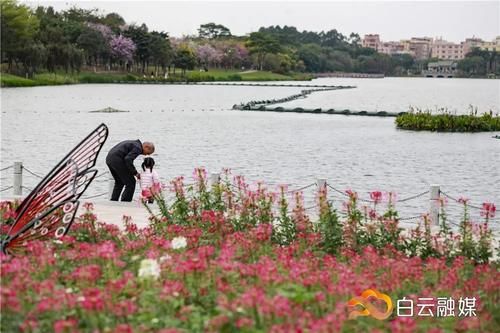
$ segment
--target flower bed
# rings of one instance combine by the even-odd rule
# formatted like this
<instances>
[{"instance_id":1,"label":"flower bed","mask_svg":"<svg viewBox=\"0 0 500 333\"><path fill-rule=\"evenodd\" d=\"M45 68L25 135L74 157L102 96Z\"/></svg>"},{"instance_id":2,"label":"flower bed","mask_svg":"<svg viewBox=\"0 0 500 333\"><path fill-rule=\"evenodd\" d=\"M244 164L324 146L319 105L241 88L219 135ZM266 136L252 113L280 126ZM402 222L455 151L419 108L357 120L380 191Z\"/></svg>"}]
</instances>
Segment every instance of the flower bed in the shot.
<instances>
[{"instance_id":1,"label":"flower bed","mask_svg":"<svg viewBox=\"0 0 500 333\"><path fill-rule=\"evenodd\" d=\"M381 192L372 192L373 206L360 208L356 193L349 191L344 212L336 212L326 198L326 188L319 191L317 200L320 210L319 218L313 224L305 212L300 192L294 194L291 204L286 199L286 190L283 186L278 193L271 193L261 184L252 191L240 176L209 188L203 169L196 169L196 184L185 187L182 177L175 179L170 186L174 199L170 202L165 191L154 193L162 214L151 216L149 228L140 229L128 218L124 217L124 230L98 221L92 210L92 204L85 204L85 211L62 241L35 242L28 244L26 254L13 257L1 256L1 311L3 332L222 332L451 332L498 332L500 275L497 262L491 262L491 233L487 226L496 209L491 203L483 206L484 223L477 227L468 220L467 201L463 199L464 215L459 234L452 232L442 220L439 234L431 234L427 216L423 216L420 227L405 235L398 227L398 216L391 201L383 202ZM476 297L475 316L457 316L437 317L398 317L394 311L386 321L365 317L349 319L348 301L368 288L375 288L396 300L405 297L416 301L419 297ZM12 206L4 202L0 209L4 231L12 221Z\"/></svg>"}]
</instances>

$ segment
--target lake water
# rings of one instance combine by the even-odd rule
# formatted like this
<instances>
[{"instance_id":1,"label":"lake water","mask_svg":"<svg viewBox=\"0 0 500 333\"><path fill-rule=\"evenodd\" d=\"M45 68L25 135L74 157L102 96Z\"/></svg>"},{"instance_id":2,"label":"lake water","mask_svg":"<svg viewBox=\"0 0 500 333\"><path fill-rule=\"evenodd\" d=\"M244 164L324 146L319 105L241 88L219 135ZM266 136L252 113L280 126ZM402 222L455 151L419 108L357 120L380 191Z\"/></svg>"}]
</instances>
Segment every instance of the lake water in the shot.
<instances>
[{"instance_id":1,"label":"lake water","mask_svg":"<svg viewBox=\"0 0 500 333\"><path fill-rule=\"evenodd\" d=\"M428 109L434 112L438 109L445 108L452 112L460 114L469 113L471 104L480 113L492 111L496 113L500 113L500 80L476 79L445 79L411 78L358 79L346 78L327 78L327 79L314 80L318 83L336 85L355 85L357 89L350 89L333 92L320 92L312 94L307 98L294 101L285 105L296 107L315 107L341 109L350 109L356 111L384 111L397 112L408 111L410 105L424 110Z\"/></svg>"},{"instance_id":2,"label":"lake water","mask_svg":"<svg viewBox=\"0 0 500 333\"><path fill-rule=\"evenodd\" d=\"M1 89L1 168L8 166L15 161L22 161L27 168L39 174L45 174L72 147L101 122L107 123L110 135L98 162L98 169L105 171L104 157L108 150L120 140L138 138L155 142L158 171L165 181L181 174L190 178L194 166L205 166L210 173L229 167L236 174L242 174L252 183L262 180L271 185L286 184L292 189L313 183L318 178L325 178L335 187L342 190L352 188L366 199L370 190L395 191L401 199L428 190L431 183L440 184L443 191L455 197L466 196L478 205L487 200L500 205L500 141L492 138L496 133L465 134L416 132L396 130L393 118L262 112L231 111L232 104L253 100L283 97L299 92L301 88L161 85L120 85L105 84ZM490 110L498 113L500 106L500 80L488 80L392 78L378 79L314 79L313 84L357 85L357 89L314 93L307 98L291 102L289 106L340 108L367 110L405 111L411 105L425 108L446 107L465 113L469 104L477 106L480 112ZM401 215L411 216L427 211L429 200L427 195L400 205ZM107 192L107 182L95 181L89 189L87 195ZM1 189L12 185L11 169L1 173ZM88 113L108 106L130 111L126 113ZM23 182L29 189L36 185L37 179L25 172ZM313 188L304 193L309 204L313 201ZM4 197L11 194L7 191L0 193ZM480 212L473 211L476 219Z\"/></svg>"}]
</instances>

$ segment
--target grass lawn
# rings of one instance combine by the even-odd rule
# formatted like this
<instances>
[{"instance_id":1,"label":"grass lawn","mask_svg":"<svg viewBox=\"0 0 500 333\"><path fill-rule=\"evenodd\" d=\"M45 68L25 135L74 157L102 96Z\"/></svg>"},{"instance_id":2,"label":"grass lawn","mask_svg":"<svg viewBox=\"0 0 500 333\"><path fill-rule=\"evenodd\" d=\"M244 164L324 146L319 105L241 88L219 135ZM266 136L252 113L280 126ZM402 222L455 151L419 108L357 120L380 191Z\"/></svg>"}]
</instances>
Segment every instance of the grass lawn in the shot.
<instances>
[{"instance_id":1,"label":"grass lawn","mask_svg":"<svg viewBox=\"0 0 500 333\"><path fill-rule=\"evenodd\" d=\"M147 75L145 80L141 75L134 73L110 72L102 72L98 73L92 72L83 72L76 74L67 74L62 71L57 73L44 73L36 74L33 79L26 79L22 77L10 74L2 73L0 79L2 87L23 87L47 85L75 84L80 83L113 83L125 81L129 82L138 81L149 81L152 79ZM291 73L288 75L279 74L268 71L246 71L218 69L211 69L207 72L197 70L187 71L185 77L181 77L181 73L178 69L175 75L171 73L168 80L170 82L182 82L187 80L191 82L232 81L280 81L303 80L310 80L313 76L303 73ZM162 76L153 80L164 81Z\"/></svg>"},{"instance_id":2,"label":"grass lawn","mask_svg":"<svg viewBox=\"0 0 500 333\"><path fill-rule=\"evenodd\" d=\"M1 86L18 87L25 87L32 86L36 85L35 81L17 76L9 74L4 74L3 72L0 76L0 78Z\"/></svg>"}]
</instances>

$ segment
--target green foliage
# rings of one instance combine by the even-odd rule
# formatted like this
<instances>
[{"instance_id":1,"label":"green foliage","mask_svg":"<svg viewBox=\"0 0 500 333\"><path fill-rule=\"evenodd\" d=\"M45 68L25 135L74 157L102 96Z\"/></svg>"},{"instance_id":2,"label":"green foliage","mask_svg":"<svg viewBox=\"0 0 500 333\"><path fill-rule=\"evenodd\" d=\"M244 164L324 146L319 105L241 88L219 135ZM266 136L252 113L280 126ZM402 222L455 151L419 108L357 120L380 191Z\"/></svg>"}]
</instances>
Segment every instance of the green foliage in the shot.
<instances>
[{"instance_id":1,"label":"green foliage","mask_svg":"<svg viewBox=\"0 0 500 333\"><path fill-rule=\"evenodd\" d=\"M90 28L86 27L79 36L76 41L78 47L79 47L85 51L86 57L90 60L89 64L97 63L99 56L104 53L109 51L108 49L107 42L103 36L100 32Z\"/></svg>"},{"instance_id":2,"label":"green foliage","mask_svg":"<svg viewBox=\"0 0 500 333\"><path fill-rule=\"evenodd\" d=\"M165 70L167 66L171 64L174 58L174 52L172 48L168 39L168 34L161 32L152 32L150 39L151 61L154 65L162 67Z\"/></svg>"},{"instance_id":3,"label":"green foliage","mask_svg":"<svg viewBox=\"0 0 500 333\"><path fill-rule=\"evenodd\" d=\"M4 73L1 73L0 78L1 86L4 87L28 87L35 86L36 82L30 79L27 79L17 76Z\"/></svg>"},{"instance_id":4,"label":"green foliage","mask_svg":"<svg viewBox=\"0 0 500 333\"><path fill-rule=\"evenodd\" d=\"M186 70L195 68L196 62L196 58L193 52L190 48L185 45L181 46L181 48L180 46L175 55L174 62L175 66L181 69L182 69L183 76L184 74L185 76Z\"/></svg>"},{"instance_id":5,"label":"green foliage","mask_svg":"<svg viewBox=\"0 0 500 333\"><path fill-rule=\"evenodd\" d=\"M422 131L420 130L446 132L470 132L493 131L500 131L500 116L495 115L491 112L477 116L477 110L467 115L459 115L453 114L444 109L439 110L442 112L435 114L431 113L429 110L425 111L418 109L411 108L410 112L399 115L395 120L397 128L411 130Z\"/></svg>"},{"instance_id":6,"label":"green foliage","mask_svg":"<svg viewBox=\"0 0 500 333\"><path fill-rule=\"evenodd\" d=\"M2 0L0 3L1 40L1 58L2 62L6 60L13 62L14 58L19 56L19 52L28 44L32 42L39 25L39 21L37 17L33 15L29 7L25 5L21 5L13 0Z\"/></svg>"},{"instance_id":7,"label":"green foliage","mask_svg":"<svg viewBox=\"0 0 500 333\"><path fill-rule=\"evenodd\" d=\"M333 254L338 254L343 244L343 237L342 226L336 211L332 207L331 203L325 201L320 204L321 209L319 218L318 227L317 227L321 235L321 245L324 250L328 253Z\"/></svg>"},{"instance_id":8,"label":"green foliage","mask_svg":"<svg viewBox=\"0 0 500 333\"><path fill-rule=\"evenodd\" d=\"M242 81L243 78L242 77L240 74L230 74L228 77L229 81Z\"/></svg>"},{"instance_id":9,"label":"green foliage","mask_svg":"<svg viewBox=\"0 0 500 333\"><path fill-rule=\"evenodd\" d=\"M228 37L232 36L230 30L226 27L222 25L213 23L206 23L208 24L203 24L199 26L198 33L200 38L214 39L215 38Z\"/></svg>"},{"instance_id":10,"label":"green foliage","mask_svg":"<svg viewBox=\"0 0 500 333\"><path fill-rule=\"evenodd\" d=\"M47 73L35 75L32 79L27 79L20 77L4 73L0 75L1 81L1 87L27 87L49 85L59 85L79 83L78 82L77 78L73 76L62 75L58 74L51 74Z\"/></svg>"},{"instance_id":11,"label":"green foliage","mask_svg":"<svg viewBox=\"0 0 500 333\"><path fill-rule=\"evenodd\" d=\"M500 75L500 54L495 50L490 51L486 50L482 50L478 48L473 48L470 52L466 54L465 58L458 62L457 67L465 76L469 76L473 77L482 76L489 74L493 74Z\"/></svg>"},{"instance_id":12,"label":"green foliage","mask_svg":"<svg viewBox=\"0 0 500 333\"><path fill-rule=\"evenodd\" d=\"M7 61L9 73L31 78L38 72L46 70L53 72L61 71L77 73L83 69L97 71L120 70L124 72L134 72L149 76L152 71L155 76L162 76L167 71L178 68L182 70L182 78L169 78L167 81L186 80L187 70L194 69L197 64L227 69L245 70L246 68L264 70L286 76L306 72L362 72L406 75L410 69L414 71L412 60L404 56L391 57L379 54L374 50L361 47L359 35L354 33L347 36L334 29L325 32L299 31L294 27L284 26L263 27L247 36L233 36L227 27L214 23L201 24L198 37L190 37L171 45L167 32L150 31L145 24L131 24L127 26L125 21L117 12L103 15L96 9L83 9L75 7L57 12L51 7L38 7L34 10L13 0L4 0L2 4L2 61ZM116 45L111 38L121 34L133 41L135 48L126 59L113 56ZM493 67L491 60L485 59L478 63L474 58L460 66L474 75L483 75L484 64ZM217 56L210 61L196 59L199 45L209 45ZM213 80L211 76L194 75L189 81ZM224 80L237 81L241 79L235 75L225 75ZM285 77L271 77L270 79L290 79ZM214 80L223 79L211 74ZM483 59L484 54L476 55ZM260 80L251 76L251 80Z\"/></svg>"},{"instance_id":13,"label":"green foliage","mask_svg":"<svg viewBox=\"0 0 500 333\"><path fill-rule=\"evenodd\" d=\"M256 54L257 58L257 64L259 69L262 71L265 57L268 53L275 54L281 51L281 47L277 39L276 39L271 35L266 33L260 32L254 32L250 34L246 44L251 54Z\"/></svg>"}]
</instances>

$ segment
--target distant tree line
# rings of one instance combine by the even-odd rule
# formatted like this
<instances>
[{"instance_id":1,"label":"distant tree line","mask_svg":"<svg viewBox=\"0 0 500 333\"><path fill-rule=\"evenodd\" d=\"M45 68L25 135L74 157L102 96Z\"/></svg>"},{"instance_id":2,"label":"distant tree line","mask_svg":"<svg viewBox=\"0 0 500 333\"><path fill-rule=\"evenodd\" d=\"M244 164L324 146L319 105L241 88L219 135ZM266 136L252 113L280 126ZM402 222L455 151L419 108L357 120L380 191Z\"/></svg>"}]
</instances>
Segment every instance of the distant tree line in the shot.
<instances>
[{"instance_id":1,"label":"distant tree line","mask_svg":"<svg viewBox=\"0 0 500 333\"><path fill-rule=\"evenodd\" d=\"M464 58L458 62L457 67L465 76L477 76L479 77L491 74L495 74L500 77L500 53L495 50L490 51L486 50L482 50L478 48L473 48Z\"/></svg>"},{"instance_id":2,"label":"distant tree line","mask_svg":"<svg viewBox=\"0 0 500 333\"><path fill-rule=\"evenodd\" d=\"M279 73L300 72L347 72L380 73L387 75L398 75L419 74L429 61L417 61L407 54L389 56L361 46L359 34L353 33L347 36L334 29L326 32L298 31L295 27L285 26L263 27L247 36L234 36L227 27L212 22L200 25L197 36L178 38L170 37L167 32L152 31L145 25L128 24L118 13L100 14L97 9L88 10L75 7L57 12L51 7L38 7L34 9L13 0L1 0L1 54L2 68L20 75L31 77L38 71L55 71L78 72L82 70L105 71L126 71L149 75L151 70L155 76L180 69L182 74L197 67L201 70L212 68L244 70L248 69L267 70ZM499 71L498 56L486 51L476 50L459 63L459 67L465 74L478 75Z\"/></svg>"}]
</instances>

